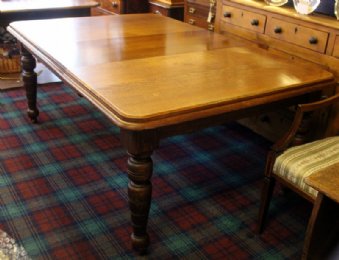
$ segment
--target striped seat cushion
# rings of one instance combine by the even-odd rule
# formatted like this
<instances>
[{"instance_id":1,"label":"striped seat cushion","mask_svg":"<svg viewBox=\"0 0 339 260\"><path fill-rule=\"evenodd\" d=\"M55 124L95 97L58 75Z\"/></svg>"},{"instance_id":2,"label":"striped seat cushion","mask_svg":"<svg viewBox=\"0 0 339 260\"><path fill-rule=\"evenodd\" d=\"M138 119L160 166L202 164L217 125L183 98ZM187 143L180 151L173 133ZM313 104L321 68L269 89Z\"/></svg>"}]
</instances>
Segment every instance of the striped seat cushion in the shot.
<instances>
[{"instance_id":1,"label":"striped seat cushion","mask_svg":"<svg viewBox=\"0 0 339 260\"><path fill-rule=\"evenodd\" d=\"M288 180L297 186L302 190L314 197L317 195L317 191L305 183L304 179L311 174L319 171L329 166L339 162L339 136L327 138L287 149L282 155L278 156L274 165L273 170L274 173Z\"/></svg>"}]
</instances>

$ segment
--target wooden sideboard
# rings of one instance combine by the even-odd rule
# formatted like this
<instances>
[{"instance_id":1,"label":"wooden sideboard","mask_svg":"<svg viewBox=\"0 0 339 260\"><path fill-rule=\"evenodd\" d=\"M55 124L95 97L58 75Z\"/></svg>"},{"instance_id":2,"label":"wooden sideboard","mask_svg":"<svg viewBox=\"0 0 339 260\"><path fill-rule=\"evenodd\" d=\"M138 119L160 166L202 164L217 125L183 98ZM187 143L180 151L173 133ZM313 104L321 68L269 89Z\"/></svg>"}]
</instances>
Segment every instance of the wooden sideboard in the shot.
<instances>
[{"instance_id":1,"label":"wooden sideboard","mask_svg":"<svg viewBox=\"0 0 339 260\"><path fill-rule=\"evenodd\" d=\"M183 0L149 0L149 8L151 13L153 13L173 18L179 20L183 21L184 17L184 4Z\"/></svg>"},{"instance_id":2,"label":"wooden sideboard","mask_svg":"<svg viewBox=\"0 0 339 260\"><path fill-rule=\"evenodd\" d=\"M132 13L147 13L149 9L149 7L148 0L96 0L100 5L99 7L93 8L92 13L92 15L108 15Z\"/></svg>"},{"instance_id":3,"label":"wooden sideboard","mask_svg":"<svg viewBox=\"0 0 339 260\"><path fill-rule=\"evenodd\" d=\"M185 0L184 5L184 21L190 24L198 26L209 30L214 31L214 24L216 8L216 0Z\"/></svg>"},{"instance_id":4,"label":"wooden sideboard","mask_svg":"<svg viewBox=\"0 0 339 260\"><path fill-rule=\"evenodd\" d=\"M321 65L334 74L336 79L339 83L339 21L334 17L314 13L309 15L301 15L297 13L293 7L289 6L276 7L267 5L264 1L254 0L218 0L215 23L215 31L225 34L231 34L246 39L263 48L278 53L283 53L293 59L301 58ZM250 126L253 130L262 134L273 141L281 135L289 125L293 115L287 110L272 113L268 113L254 118L250 118L242 121L245 125ZM332 114L330 131L339 132L339 107Z\"/></svg>"}]
</instances>

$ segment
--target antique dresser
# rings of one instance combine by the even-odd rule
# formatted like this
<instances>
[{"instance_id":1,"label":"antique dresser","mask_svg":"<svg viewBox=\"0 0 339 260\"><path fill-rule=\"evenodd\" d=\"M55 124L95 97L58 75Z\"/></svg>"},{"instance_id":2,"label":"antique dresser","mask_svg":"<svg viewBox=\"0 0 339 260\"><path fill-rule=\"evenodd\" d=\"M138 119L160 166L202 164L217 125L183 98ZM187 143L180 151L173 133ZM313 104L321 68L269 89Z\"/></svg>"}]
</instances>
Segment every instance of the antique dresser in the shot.
<instances>
[{"instance_id":1,"label":"antique dresser","mask_svg":"<svg viewBox=\"0 0 339 260\"><path fill-rule=\"evenodd\" d=\"M100 5L100 6L93 9L92 11L92 15L96 15L115 14L138 13L144 13L148 12L148 0L96 0Z\"/></svg>"},{"instance_id":2,"label":"antique dresser","mask_svg":"<svg viewBox=\"0 0 339 260\"><path fill-rule=\"evenodd\" d=\"M214 29L214 24L216 8L216 0L185 0L185 3L184 21L190 24L198 26L213 31Z\"/></svg>"},{"instance_id":3,"label":"antique dresser","mask_svg":"<svg viewBox=\"0 0 339 260\"><path fill-rule=\"evenodd\" d=\"M321 5L325 6L333 2L329 13L325 14L317 12L307 15L298 14L291 3L280 7L276 7L267 5L264 0L217 0L217 11L215 23L215 31L243 38L273 52L283 53L293 59L304 59L321 65L333 73L339 83L339 22L334 15L334 1L323 0ZM276 112L268 113L252 118L242 120L243 123L271 140L276 140L286 129L290 124L294 113L286 109ZM332 114L331 125L331 131L339 131L339 108Z\"/></svg>"},{"instance_id":4,"label":"antique dresser","mask_svg":"<svg viewBox=\"0 0 339 260\"><path fill-rule=\"evenodd\" d=\"M183 21L184 17L184 4L183 0L149 0L149 8L151 13L162 15Z\"/></svg>"}]
</instances>

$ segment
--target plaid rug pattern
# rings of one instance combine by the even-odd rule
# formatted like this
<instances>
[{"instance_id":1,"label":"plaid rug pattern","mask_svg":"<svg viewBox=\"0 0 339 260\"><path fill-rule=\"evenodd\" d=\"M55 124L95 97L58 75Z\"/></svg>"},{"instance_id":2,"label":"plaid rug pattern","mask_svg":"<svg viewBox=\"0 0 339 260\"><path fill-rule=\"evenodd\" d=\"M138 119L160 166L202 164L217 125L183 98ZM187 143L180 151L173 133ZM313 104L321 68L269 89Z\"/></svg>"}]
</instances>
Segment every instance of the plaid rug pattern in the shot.
<instances>
[{"instance_id":1,"label":"plaid rug pattern","mask_svg":"<svg viewBox=\"0 0 339 260\"><path fill-rule=\"evenodd\" d=\"M159 148L154 154L153 196L148 227L151 240L150 252L147 256L136 257L131 249L130 238L131 230L127 198L126 154L119 141L119 130L101 113L86 100L69 88L61 84L52 84L39 87L38 96L40 112L40 124L30 124L25 112L26 107L25 92L21 89L0 92L0 228L22 245L32 259L131 259L135 258L156 259L294 259L300 257L305 232L311 206L295 195L284 196L278 191L274 195L266 230L259 237L255 232L260 190L260 181L263 176L265 156L270 143L247 129L235 123L209 128L192 134L173 137L162 141Z\"/></svg>"}]
</instances>

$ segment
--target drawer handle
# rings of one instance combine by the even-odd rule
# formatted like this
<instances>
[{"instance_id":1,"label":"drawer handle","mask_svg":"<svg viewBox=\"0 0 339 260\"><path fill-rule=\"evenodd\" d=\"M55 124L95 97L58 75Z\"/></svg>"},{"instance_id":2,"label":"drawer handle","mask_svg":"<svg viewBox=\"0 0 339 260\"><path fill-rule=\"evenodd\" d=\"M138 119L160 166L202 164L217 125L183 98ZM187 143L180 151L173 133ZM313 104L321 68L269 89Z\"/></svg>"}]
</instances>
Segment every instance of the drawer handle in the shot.
<instances>
[{"instance_id":1,"label":"drawer handle","mask_svg":"<svg viewBox=\"0 0 339 260\"><path fill-rule=\"evenodd\" d=\"M278 26L278 28L277 26L274 30L274 33L279 34L283 33L282 32L282 28Z\"/></svg>"},{"instance_id":2,"label":"drawer handle","mask_svg":"<svg viewBox=\"0 0 339 260\"><path fill-rule=\"evenodd\" d=\"M118 3L119 2L115 1L113 2L112 3L112 7L117 8L118 7Z\"/></svg>"},{"instance_id":3,"label":"drawer handle","mask_svg":"<svg viewBox=\"0 0 339 260\"><path fill-rule=\"evenodd\" d=\"M189 19L188 23L192 25L196 24L195 23L195 20L193 19Z\"/></svg>"},{"instance_id":4,"label":"drawer handle","mask_svg":"<svg viewBox=\"0 0 339 260\"><path fill-rule=\"evenodd\" d=\"M316 37L312 37L309 39L309 43L312 44L317 44L318 43L318 39Z\"/></svg>"},{"instance_id":5,"label":"drawer handle","mask_svg":"<svg viewBox=\"0 0 339 260\"><path fill-rule=\"evenodd\" d=\"M251 25L254 26L258 26L259 24L259 20L258 19L254 19L251 21Z\"/></svg>"},{"instance_id":6,"label":"drawer handle","mask_svg":"<svg viewBox=\"0 0 339 260\"><path fill-rule=\"evenodd\" d=\"M208 14L207 21L208 23L212 23L213 19L214 19L215 15L211 10Z\"/></svg>"},{"instance_id":7,"label":"drawer handle","mask_svg":"<svg viewBox=\"0 0 339 260\"><path fill-rule=\"evenodd\" d=\"M213 31L214 31L214 25L213 24L209 24L208 26L208 30Z\"/></svg>"},{"instance_id":8,"label":"drawer handle","mask_svg":"<svg viewBox=\"0 0 339 260\"><path fill-rule=\"evenodd\" d=\"M231 12L226 12L228 11L224 12L223 16L226 18L230 18L232 16Z\"/></svg>"},{"instance_id":9,"label":"drawer handle","mask_svg":"<svg viewBox=\"0 0 339 260\"><path fill-rule=\"evenodd\" d=\"M197 10L193 7L190 7L188 11L189 13L194 14L196 11Z\"/></svg>"},{"instance_id":10,"label":"drawer handle","mask_svg":"<svg viewBox=\"0 0 339 260\"><path fill-rule=\"evenodd\" d=\"M159 10L155 10L154 13L155 14L161 15L161 12Z\"/></svg>"}]
</instances>

